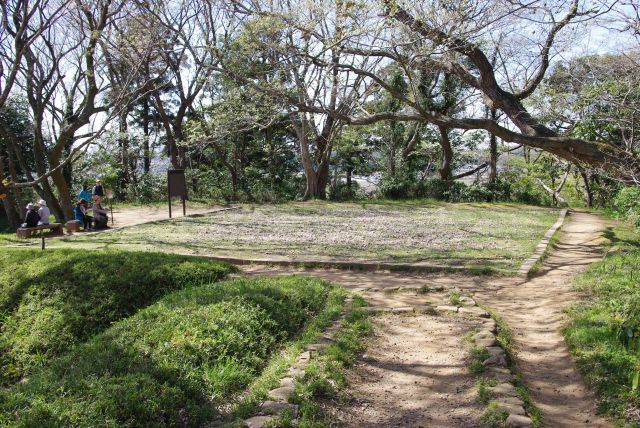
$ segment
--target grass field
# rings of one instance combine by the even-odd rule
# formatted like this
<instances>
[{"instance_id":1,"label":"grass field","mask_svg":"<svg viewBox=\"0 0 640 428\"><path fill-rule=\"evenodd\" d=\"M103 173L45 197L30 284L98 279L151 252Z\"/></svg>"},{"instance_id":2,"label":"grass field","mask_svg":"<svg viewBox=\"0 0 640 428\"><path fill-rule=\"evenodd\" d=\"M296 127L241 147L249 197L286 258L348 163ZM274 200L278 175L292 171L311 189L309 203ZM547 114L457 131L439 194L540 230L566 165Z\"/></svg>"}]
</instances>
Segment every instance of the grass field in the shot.
<instances>
[{"instance_id":1,"label":"grass field","mask_svg":"<svg viewBox=\"0 0 640 428\"><path fill-rule=\"evenodd\" d=\"M565 330L565 336L576 361L585 378L598 395L600 411L617 420L616 426L640 427L640 389L634 389L634 376L640 372L640 280L640 232L629 225L620 224L608 229L606 234L611 241L609 252L602 261L592 264L587 272L580 276L576 282L577 289L586 294L585 299L569 311L571 323Z\"/></svg>"},{"instance_id":2,"label":"grass field","mask_svg":"<svg viewBox=\"0 0 640 428\"><path fill-rule=\"evenodd\" d=\"M530 255L541 237L557 218L557 210L534 207L502 204L452 204L421 202L340 203L316 202L277 205L245 206L241 209L211 215L189 217L151 223L98 235L80 236L57 241L54 245L81 248L116 248L193 254L293 260L297 259L423 263L449 266L484 267L514 271Z\"/></svg>"},{"instance_id":3,"label":"grass field","mask_svg":"<svg viewBox=\"0 0 640 428\"><path fill-rule=\"evenodd\" d=\"M168 292L194 285L214 282L235 271L234 267L221 263L213 263L205 259L159 253L135 253L119 251L92 252L68 249L51 251L20 249L5 249L0 252L0 386L8 384L25 376L45 365L74 345L85 341L94 335L106 329L113 323L156 301Z\"/></svg>"},{"instance_id":4,"label":"grass field","mask_svg":"<svg viewBox=\"0 0 640 428\"><path fill-rule=\"evenodd\" d=\"M198 258L158 253L141 253L120 251L36 250L6 249L0 253L0 426L48 427L69 426L201 426L238 400L244 402L241 411L231 414L232 418L247 414L284 369L281 349L290 349L292 358L338 316L343 307L346 291L320 280L295 276L218 281L235 269L231 266ZM253 391L253 383L260 381L262 385ZM268 370L270 375L264 378L263 371Z\"/></svg>"}]
</instances>

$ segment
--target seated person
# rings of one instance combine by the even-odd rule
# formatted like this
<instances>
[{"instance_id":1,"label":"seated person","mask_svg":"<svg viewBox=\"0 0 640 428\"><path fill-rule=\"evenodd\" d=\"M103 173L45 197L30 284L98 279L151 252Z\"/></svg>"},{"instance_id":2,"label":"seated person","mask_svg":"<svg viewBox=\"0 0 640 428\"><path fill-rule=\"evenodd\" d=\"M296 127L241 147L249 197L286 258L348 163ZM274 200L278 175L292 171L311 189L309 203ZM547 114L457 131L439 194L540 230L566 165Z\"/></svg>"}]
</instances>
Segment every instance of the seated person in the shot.
<instances>
[{"instance_id":1,"label":"seated person","mask_svg":"<svg viewBox=\"0 0 640 428\"><path fill-rule=\"evenodd\" d=\"M107 224L108 222L108 215L107 217L108 212L101 204L101 197L96 195L94 198L94 203L92 207L93 213L93 222L95 230L108 228Z\"/></svg>"},{"instance_id":2,"label":"seated person","mask_svg":"<svg viewBox=\"0 0 640 428\"><path fill-rule=\"evenodd\" d=\"M49 225L50 210L47 206L46 201L45 201L41 199L37 204L41 207L38 211L39 217L40 215L40 220L39 224L44 225Z\"/></svg>"},{"instance_id":3,"label":"seated person","mask_svg":"<svg viewBox=\"0 0 640 428\"><path fill-rule=\"evenodd\" d=\"M38 222L40 221L40 217L33 203L28 203L26 216L23 224L22 225L23 228L28 227L34 227L38 226Z\"/></svg>"},{"instance_id":4,"label":"seated person","mask_svg":"<svg viewBox=\"0 0 640 428\"><path fill-rule=\"evenodd\" d=\"M85 214L83 210L83 205L84 199L80 199L75 205L73 208L73 211L75 220L79 222L82 227L86 230L87 227L85 218Z\"/></svg>"},{"instance_id":5,"label":"seated person","mask_svg":"<svg viewBox=\"0 0 640 428\"><path fill-rule=\"evenodd\" d=\"M93 218L92 216L87 214L89 209L88 207L87 200L82 199L82 204L80 208L84 216L84 227L86 231L87 227L89 230L93 230L92 224Z\"/></svg>"}]
</instances>

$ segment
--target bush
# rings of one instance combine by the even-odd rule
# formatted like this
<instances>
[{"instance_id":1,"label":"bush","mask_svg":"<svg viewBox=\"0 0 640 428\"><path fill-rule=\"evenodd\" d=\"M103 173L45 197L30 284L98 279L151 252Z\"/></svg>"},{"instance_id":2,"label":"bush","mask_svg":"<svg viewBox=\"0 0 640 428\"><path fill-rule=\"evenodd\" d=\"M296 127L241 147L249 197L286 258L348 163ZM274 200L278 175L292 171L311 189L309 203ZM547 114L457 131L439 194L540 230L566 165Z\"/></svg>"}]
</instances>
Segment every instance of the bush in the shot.
<instances>
[{"instance_id":1,"label":"bush","mask_svg":"<svg viewBox=\"0 0 640 428\"><path fill-rule=\"evenodd\" d=\"M352 200L358 196L360 188L358 183L353 180L350 187L345 183L338 183L336 187L332 187L329 196L329 200L341 201L345 201Z\"/></svg>"},{"instance_id":2,"label":"bush","mask_svg":"<svg viewBox=\"0 0 640 428\"><path fill-rule=\"evenodd\" d=\"M403 177L383 177L379 184L379 190L380 194L383 198L396 199L405 199L414 197L415 189L415 183Z\"/></svg>"},{"instance_id":3,"label":"bush","mask_svg":"<svg viewBox=\"0 0 640 428\"><path fill-rule=\"evenodd\" d=\"M218 407L254 379L283 341L296 335L311 317L324 307L331 287L322 280L299 277L280 277L276 278L246 279L197 286L169 294L155 304L122 321L53 362L28 380L0 393L1 424L23 426L200 426L211 421Z\"/></svg>"},{"instance_id":4,"label":"bush","mask_svg":"<svg viewBox=\"0 0 640 428\"><path fill-rule=\"evenodd\" d=\"M476 183L469 185L459 181L454 181L435 179L420 181L413 181L397 179L395 180L382 180L380 187L380 192L383 197L394 199L417 198L430 198L450 202L502 202L510 201L512 197L511 183L504 181L498 181L495 183L480 184Z\"/></svg>"},{"instance_id":5,"label":"bush","mask_svg":"<svg viewBox=\"0 0 640 428\"><path fill-rule=\"evenodd\" d=\"M625 187L617 194L614 200L614 209L618 217L629 221L637 227L640 227L640 186Z\"/></svg>"},{"instance_id":6,"label":"bush","mask_svg":"<svg viewBox=\"0 0 640 428\"><path fill-rule=\"evenodd\" d=\"M163 175L144 174L140 178L137 183L130 183L127 187L127 201L142 203L150 203L168 199L167 198L167 184L166 177Z\"/></svg>"},{"instance_id":7,"label":"bush","mask_svg":"<svg viewBox=\"0 0 640 428\"><path fill-rule=\"evenodd\" d=\"M232 266L199 258L156 253L144 253L117 251L38 250L5 250L0 255L0 314L5 314L0 320L0 383L5 384L30 373L35 367L46 365L50 359L60 354L70 347L109 327L112 322L119 320L152 303L168 292L191 285L214 282L235 270Z\"/></svg>"}]
</instances>

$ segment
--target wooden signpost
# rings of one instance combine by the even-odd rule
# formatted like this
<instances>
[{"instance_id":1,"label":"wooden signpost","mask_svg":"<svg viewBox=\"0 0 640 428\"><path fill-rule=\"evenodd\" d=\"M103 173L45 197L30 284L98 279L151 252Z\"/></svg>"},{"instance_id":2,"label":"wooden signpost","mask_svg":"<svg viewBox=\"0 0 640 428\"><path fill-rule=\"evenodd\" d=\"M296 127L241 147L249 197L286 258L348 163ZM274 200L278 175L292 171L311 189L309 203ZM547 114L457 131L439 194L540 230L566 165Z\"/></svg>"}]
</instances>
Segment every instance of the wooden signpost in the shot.
<instances>
[{"instance_id":1,"label":"wooden signpost","mask_svg":"<svg viewBox=\"0 0 640 428\"><path fill-rule=\"evenodd\" d=\"M112 221L112 226L114 225L113 208L113 202L114 194L112 189L106 189L106 197L109 201L111 217Z\"/></svg>"},{"instance_id":2,"label":"wooden signpost","mask_svg":"<svg viewBox=\"0 0 640 428\"><path fill-rule=\"evenodd\" d=\"M182 202L183 208L183 215L186 216L186 200L188 199L186 181L185 177L185 173L183 169L178 169L174 170L168 170L168 198L169 214L169 218L172 218L171 197L180 197Z\"/></svg>"}]
</instances>

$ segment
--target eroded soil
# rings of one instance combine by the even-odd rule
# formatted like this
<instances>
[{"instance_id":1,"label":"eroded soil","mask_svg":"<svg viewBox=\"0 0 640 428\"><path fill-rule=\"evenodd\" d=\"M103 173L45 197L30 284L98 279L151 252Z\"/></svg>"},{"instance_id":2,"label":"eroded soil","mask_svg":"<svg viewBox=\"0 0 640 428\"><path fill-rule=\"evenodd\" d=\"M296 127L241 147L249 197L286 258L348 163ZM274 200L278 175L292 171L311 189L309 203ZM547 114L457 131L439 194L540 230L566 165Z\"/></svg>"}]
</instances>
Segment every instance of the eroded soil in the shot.
<instances>
[{"instance_id":1,"label":"eroded soil","mask_svg":"<svg viewBox=\"0 0 640 428\"><path fill-rule=\"evenodd\" d=\"M476 427L483 409L477 400L474 377L469 373L466 367L469 355L469 344L464 342L463 336L477 325L477 321L456 316L404 315L385 315L374 318L375 336L367 352L358 362L349 375L350 388L340 401L341 405L335 404L328 409L342 427Z\"/></svg>"}]
</instances>

